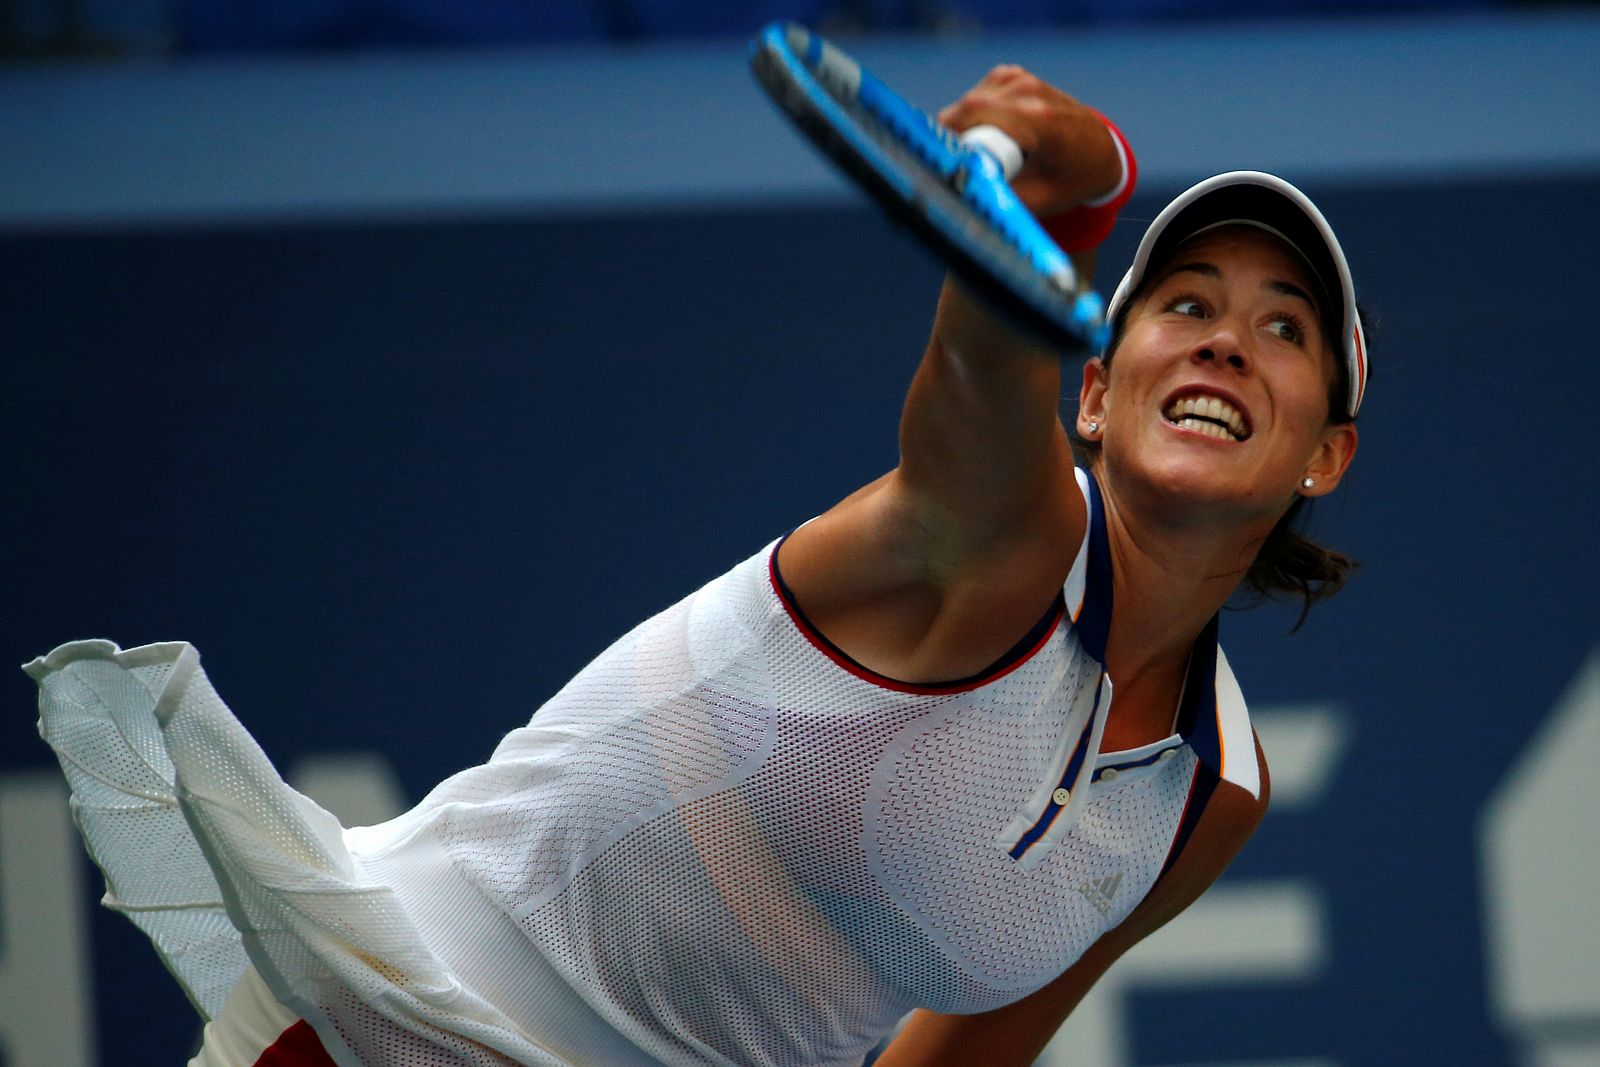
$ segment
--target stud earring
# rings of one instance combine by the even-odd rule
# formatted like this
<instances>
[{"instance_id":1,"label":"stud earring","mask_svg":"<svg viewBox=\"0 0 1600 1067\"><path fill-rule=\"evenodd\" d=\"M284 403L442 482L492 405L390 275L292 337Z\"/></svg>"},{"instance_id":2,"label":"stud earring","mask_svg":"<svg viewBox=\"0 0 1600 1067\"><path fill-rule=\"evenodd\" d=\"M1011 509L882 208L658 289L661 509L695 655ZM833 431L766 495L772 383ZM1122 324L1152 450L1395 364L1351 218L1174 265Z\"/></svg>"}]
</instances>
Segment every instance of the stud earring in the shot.
<instances>
[{"instance_id":1,"label":"stud earring","mask_svg":"<svg viewBox=\"0 0 1600 1067\"><path fill-rule=\"evenodd\" d=\"M1096 433L1099 429L1099 422L1090 420L1087 425L1087 429L1089 433Z\"/></svg>"},{"instance_id":2,"label":"stud earring","mask_svg":"<svg viewBox=\"0 0 1600 1067\"><path fill-rule=\"evenodd\" d=\"M1315 484L1314 480L1310 477L1303 477L1301 484L1302 488L1307 489L1313 488Z\"/></svg>"}]
</instances>

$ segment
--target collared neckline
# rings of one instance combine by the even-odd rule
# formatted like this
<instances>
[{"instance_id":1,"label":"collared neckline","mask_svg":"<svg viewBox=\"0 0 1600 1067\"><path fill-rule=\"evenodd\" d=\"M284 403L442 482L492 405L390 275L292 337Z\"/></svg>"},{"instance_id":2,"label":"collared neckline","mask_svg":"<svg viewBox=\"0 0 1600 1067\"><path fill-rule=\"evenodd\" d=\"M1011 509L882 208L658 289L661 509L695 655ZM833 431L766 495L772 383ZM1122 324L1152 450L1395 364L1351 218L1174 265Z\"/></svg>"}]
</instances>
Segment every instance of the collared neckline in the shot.
<instances>
[{"instance_id":1,"label":"collared neckline","mask_svg":"<svg viewBox=\"0 0 1600 1067\"><path fill-rule=\"evenodd\" d=\"M1212 617L1197 636L1192 647L1177 717L1178 734L1213 775L1245 788L1253 796L1260 796L1260 770L1244 698L1218 641L1221 613ZM1106 649L1112 620L1114 576L1103 496L1094 476L1084 468L1081 481L1089 511L1088 555L1082 606L1073 627L1085 651L1098 662L1106 677Z\"/></svg>"}]
</instances>

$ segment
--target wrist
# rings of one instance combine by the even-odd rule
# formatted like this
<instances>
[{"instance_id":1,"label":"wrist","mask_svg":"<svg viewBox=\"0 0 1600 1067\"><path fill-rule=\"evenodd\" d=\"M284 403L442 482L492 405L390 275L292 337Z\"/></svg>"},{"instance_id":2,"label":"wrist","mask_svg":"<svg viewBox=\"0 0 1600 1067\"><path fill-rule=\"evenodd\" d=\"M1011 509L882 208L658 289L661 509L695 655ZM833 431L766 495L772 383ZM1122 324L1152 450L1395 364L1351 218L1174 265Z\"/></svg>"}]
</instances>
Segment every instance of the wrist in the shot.
<instances>
[{"instance_id":1,"label":"wrist","mask_svg":"<svg viewBox=\"0 0 1600 1067\"><path fill-rule=\"evenodd\" d=\"M1111 121L1097 111L1089 108L1104 125L1120 164L1120 179L1109 191L1068 210L1040 220L1042 226L1063 250L1069 253L1082 252L1095 248L1109 236L1122 207L1131 197L1137 181L1137 165L1135 157L1124 135Z\"/></svg>"}]
</instances>

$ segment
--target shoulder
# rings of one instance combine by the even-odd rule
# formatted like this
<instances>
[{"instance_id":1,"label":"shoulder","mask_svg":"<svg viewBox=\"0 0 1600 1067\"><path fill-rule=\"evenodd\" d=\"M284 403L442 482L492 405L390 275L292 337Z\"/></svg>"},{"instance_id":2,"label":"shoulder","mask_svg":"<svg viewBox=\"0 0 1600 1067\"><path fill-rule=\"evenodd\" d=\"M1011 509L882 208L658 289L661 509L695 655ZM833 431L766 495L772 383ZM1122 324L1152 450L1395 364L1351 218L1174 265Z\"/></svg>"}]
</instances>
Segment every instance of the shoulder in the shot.
<instances>
[{"instance_id":1,"label":"shoulder","mask_svg":"<svg viewBox=\"0 0 1600 1067\"><path fill-rule=\"evenodd\" d=\"M1247 843L1263 819L1270 802L1270 776L1264 752L1252 730L1251 737L1260 782L1255 792L1233 781L1219 778L1183 849L1128 920L1113 934L1129 947L1184 911L1216 881Z\"/></svg>"},{"instance_id":2,"label":"shoulder","mask_svg":"<svg viewBox=\"0 0 1600 1067\"><path fill-rule=\"evenodd\" d=\"M986 524L961 518L897 470L861 490L795 532L780 546L778 560L786 584L814 627L849 656L880 674L910 682L932 682L975 675L1015 646L1052 607L1063 589L1082 539L1088 509L1071 465L1015 509L990 508Z\"/></svg>"}]
</instances>

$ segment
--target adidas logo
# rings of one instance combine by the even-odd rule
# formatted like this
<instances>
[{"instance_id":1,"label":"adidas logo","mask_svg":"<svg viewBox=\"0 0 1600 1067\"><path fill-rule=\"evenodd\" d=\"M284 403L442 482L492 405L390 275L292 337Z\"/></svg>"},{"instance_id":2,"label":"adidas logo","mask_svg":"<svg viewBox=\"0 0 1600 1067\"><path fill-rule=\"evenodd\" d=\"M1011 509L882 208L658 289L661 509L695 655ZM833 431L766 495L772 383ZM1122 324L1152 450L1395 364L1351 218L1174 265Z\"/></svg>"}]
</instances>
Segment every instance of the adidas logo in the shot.
<instances>
[{"instance_id":1,"label":"adidas logo","mask_svg":"<svg viewBox=\"0 0 1600 1067\"><path fill-rule=\"evenodd\" d=\"M1095 908L1104 915L1109 915L1113 907L1113 898L1123 878L1123 872L1119 872L1114 875L1084 883L1077 887L1079 892L1083 894Z\"/></svg>"}]
</instances>

